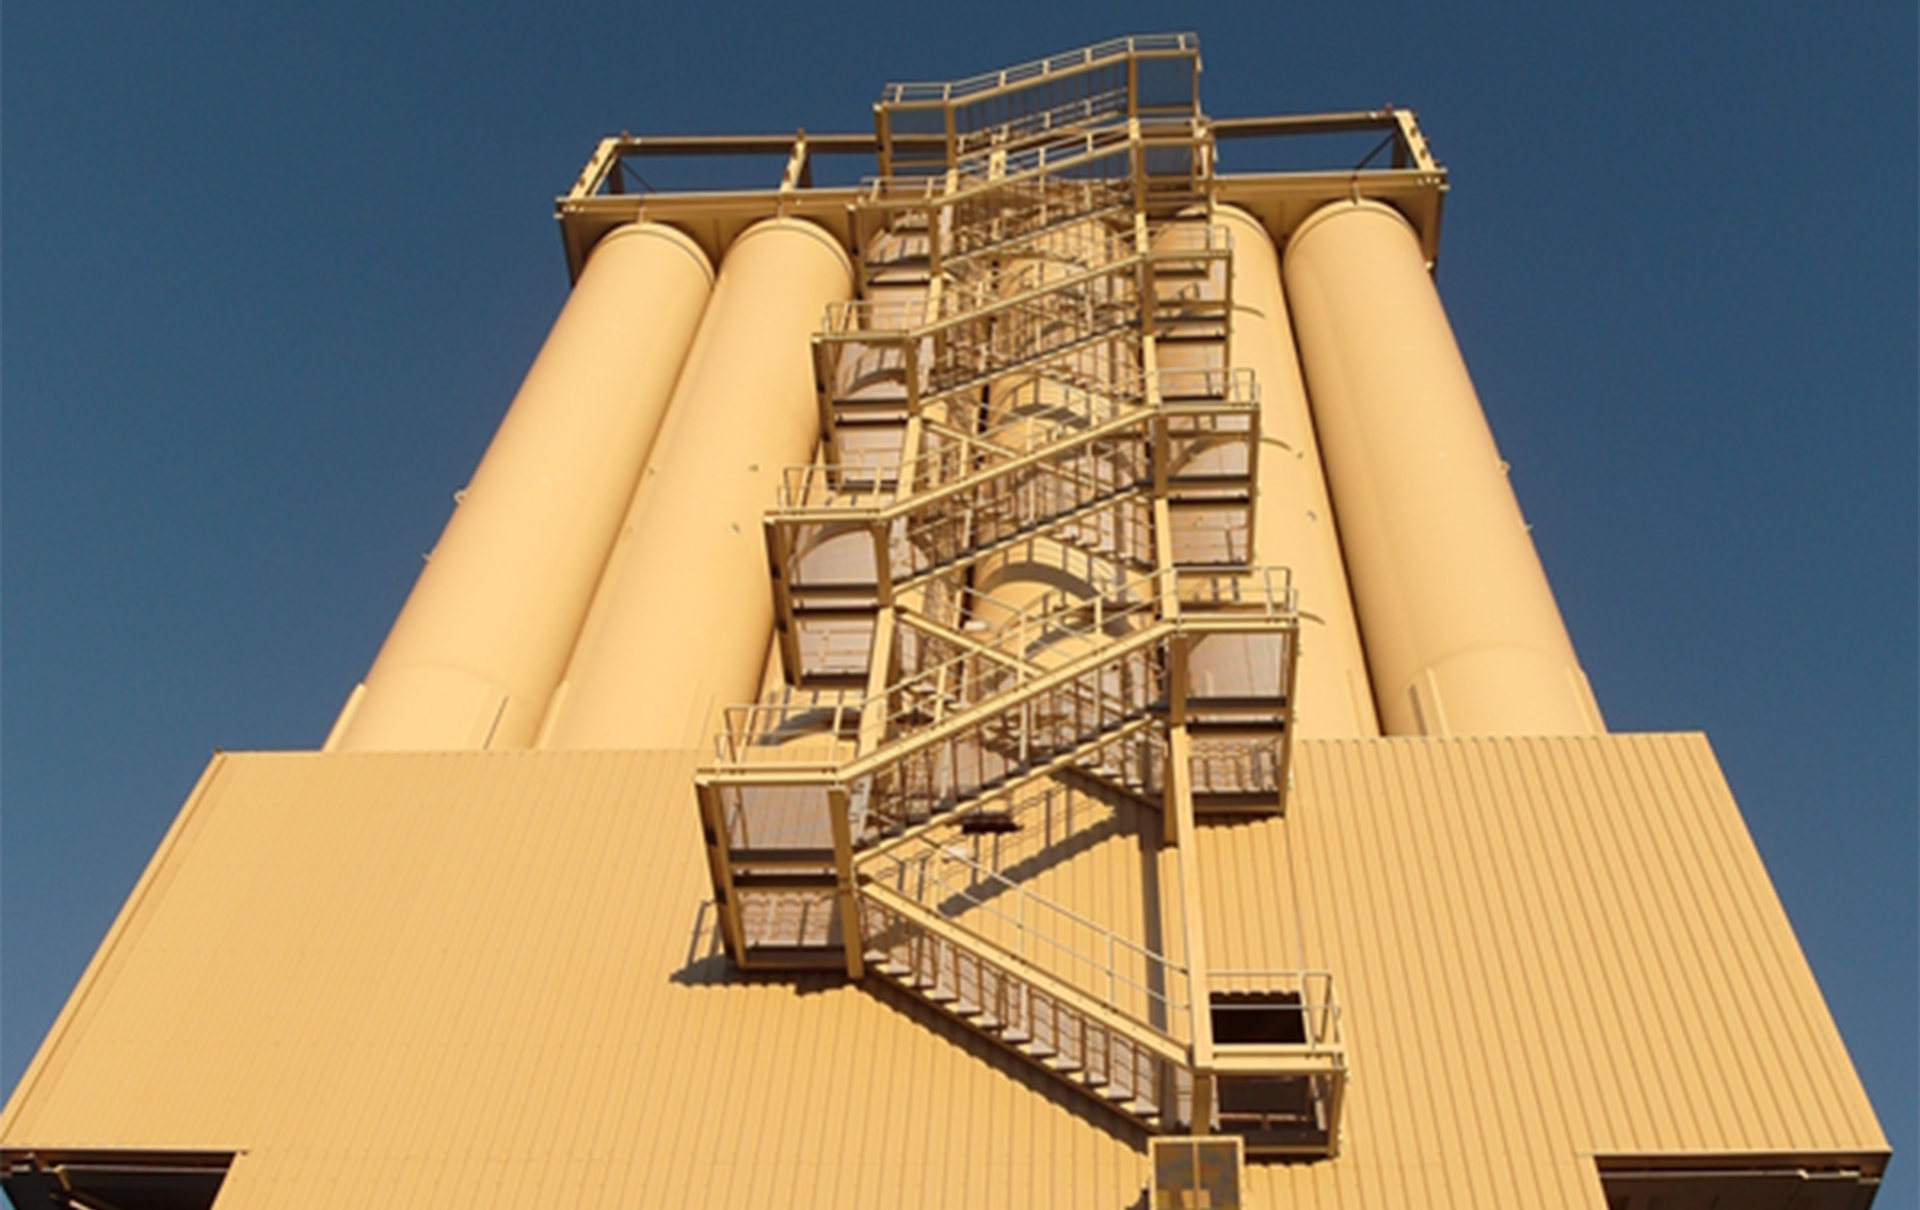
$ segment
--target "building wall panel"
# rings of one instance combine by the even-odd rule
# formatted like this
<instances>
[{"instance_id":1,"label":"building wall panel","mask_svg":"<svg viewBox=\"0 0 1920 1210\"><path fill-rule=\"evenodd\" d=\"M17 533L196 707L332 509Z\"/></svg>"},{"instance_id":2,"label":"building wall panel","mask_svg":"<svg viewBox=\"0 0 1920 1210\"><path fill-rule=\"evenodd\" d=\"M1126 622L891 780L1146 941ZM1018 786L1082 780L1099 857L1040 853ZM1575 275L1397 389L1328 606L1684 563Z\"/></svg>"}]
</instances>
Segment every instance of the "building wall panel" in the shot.
<instances>
[{"instance_id":1,"label":"building wall panel","mask_svg":"<svg viewBox=\"0 0 1920 1210\"><path fill-rule=\"evenodd\" d=\"M217 756L0 1122L5 1146L243 1148L219 1206L753 1205L1128 1206L1147 1177L1141 1136L1082 1097L899 995L829 976L741 977L717 950L690 782L696 752L253 755ZM1547 739L1303 741L1287 818L1202 827L1197 839L1210 956L1217 967L1325 967L1335 972L1352 1075L1341 1156L1332 1162L1248 1167L1251 1207L1601 1206L1593 1153L1885 1150L1878 1128L1704 740L1686 735ZM1101 913L1140 913L1148 850L1133 833L1103 838L1049 872L1054 893Z\"/></svg>"}]
</instances>

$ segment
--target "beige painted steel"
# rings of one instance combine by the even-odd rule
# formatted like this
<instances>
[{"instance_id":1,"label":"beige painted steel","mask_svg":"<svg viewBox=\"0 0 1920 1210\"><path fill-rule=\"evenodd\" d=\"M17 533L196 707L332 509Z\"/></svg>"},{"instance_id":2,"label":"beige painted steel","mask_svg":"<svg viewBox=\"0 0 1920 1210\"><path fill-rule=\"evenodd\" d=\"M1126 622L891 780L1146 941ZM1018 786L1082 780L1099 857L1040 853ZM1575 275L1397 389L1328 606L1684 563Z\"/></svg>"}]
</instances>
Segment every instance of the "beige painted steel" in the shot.
<instances>
[{"instance_id":1,"label":"beige painted steel","mask_svg":"<svg viewBox=\"0 0 1920 1210\"><path fill-rule=\"evenodd\" d=\"M1090 599L1098 596L1102 567L1084 552L1051 537L1040 536L1010 550L981 560L973 570L973 588L983 596L976 599L975 619L993 628L1006 627L1023 613L1043 612L1071 598ZM1041 253L1009 257L1000 267L999 294L1007 299L1035 291L1087 268L1063 257L1071 255L1095 258L1111 237L1109 229L1099 222L1081 222L1065 227L1043 246L1058 256ZM1021 416L1044 416L1066 398L1065 388L1030 373L1015 373L993 381L986 392L986 423L1003 441L1017 447L1023 443ZM1113 350L1101 344L1069 354L1062 360L1085 380L1124 379L1127 367L1114 365ZM1062 657L1043 648L1022 653L1044 666Z\"/></svg>"},{"instance_id":2,"label":"beige painted steel","mask_svg":"<svg viewBox=\"0 0 1920 1210\"><path fill-rule=\"evenodd\" d=\"M758 685L774 617L761 527L785 467L811 461L819 439L809 344L828 304L851 295L853 266L839 245L818 227L800 220L773 219L751 228L730 247L671 404L542 734L541 746L559 748L678 747L695 743L726 705L751 701Z\"/></svg>"},{"instance_id":3,"label":"beige painted steel","mask_svg":"<svg viewBox=\"0 0 1920 1210\"><path fill-rule=\"evenodd\" d=\"M450 749L524 746L530 742L571 650L711 290L714 271L694 241L664 225L643 223L620 228L601 241L581 276L366 677L328 739L329 750Z\"/></svg>"},{"instance_id":4,"label":"beige painted steel","mask_svg":"<svg viewBox=\"0 0 1920 1210\"><path fill-rule=\"evenodd\" d=\"M806 218L837 234L849 247L855 236L851 215L865 190L848 186L778 187L720 192L616 193L605 190L620 178L615 162L631 153L677 155L724 146L738 154L791 155L804 142L809 154L871 154L879 148L873 133L808 135L624 137L604 140L572 189L555 204L570 272L577 272L584 255L606 231L644 216L685 229L715 257L750 224L776 214ZM1211 119L1207 125L1229 163L1241 158L1231 145L1235 140L1338 133L1407 131L1418 146L1403 168L1375 164L1357 172L1350 167L1328 166L1332 169L1214 176L1216 199L1249 209L1276 235L1284 235L1326 203L1360 194L1388 202L1411 218L1429 259L1437 257L1447 170L1433 160L1409 110L1395 109L1359 113Z\"/></svg>"},{"instance_id":5,"label":"beige painted steel","mask_svg":"<svg viewBox=\"0 0 1920 1210\"><path fill-rule=\"evenodd\" d=\"M1289 567L1301 614L1300 656L1296 676L1295 733L1302 738L1363 738L1379 735L1379 724L1316 435L1298 362L1275 249L1262 224L1242 210L1218 206L1210 222L1229 231L1232 243L1234 309L1230 347L1233 367L1252 369L1259 389L1261 426L1253 565Z\"/></svg>"},{"instance_id":6,"label":"beige painted steel","mask_svg":"<svg viewBox=\"0 0 1920 1210\"><path fill-rule=\"evenodd\" d=\"M1284 278L1382 726L1395 735L1594 734L1604 730L1411 226L1386 205L1363 201L1326 206L1300 227L1286 246Z\"/></svg>"},{"instance_id":7,"label":"beige painted steel","mask_svg":"<svg viewBox=\"0 0 1920 1210\"><path fill-rule=\"evenodd\" d=\"M864 263L866 282L859 294L882 314L917 315L923 312L930 293L923 262L904 269L883 267L925 251L925 236L897 234L883 229L868 242ZM810 754L823 761L832 761L840 749L836 735L818 733L819 719L804 718L787 734L776 733L761 737L760 744L779 747L784 759L804 759ZM778 634L773 635L760 678L759 704L789 706L809 700L809 693L788 686ZM830 537L822 536L813 556L829 562L838 557L856 568L872 560L873 538L864 526L850 525ZM849 443L858 448L841 453L842 461L898 468L902 452L898 436L872 447L854 436ZM841 372L851 377L872 373L877 382L879 392L904 391L904 384L873 373L880 358L857 358ZM831 453L823 447L813 464L822 467ZM891 426L873 426L879 431Z\"/></svg>"},{"instance_id":8,"label":"beige painted steel","mask_svg":"<svg viewBox=\"0 0 1920 1210\"><path fill-rule=\"evenodd\" d=\"M212 761L0 1117L0 1146L240 1149L219 1210L562 1204L571 1207L1114 1207L1135 1204L1148 1177L1144 1137L996 1044L932 1011L831 975L741 977L718 952L690 777L703 752L225 754ZM1599 1209L1592 1154L1885 1155L1886 1143L1705 739L1694 734L1577 738L1301 741L1288 817L1198 829L1196 842L1212 966L1331 968L1353 1069L1339 1159L1246 1166L1247 1205L1308 1210ZM1082 845L1046 872L1048 891L1119 927L1140 917L1161 861L1148 815L1134 837L1089 815Z\"/></svg>"}]
</instances>

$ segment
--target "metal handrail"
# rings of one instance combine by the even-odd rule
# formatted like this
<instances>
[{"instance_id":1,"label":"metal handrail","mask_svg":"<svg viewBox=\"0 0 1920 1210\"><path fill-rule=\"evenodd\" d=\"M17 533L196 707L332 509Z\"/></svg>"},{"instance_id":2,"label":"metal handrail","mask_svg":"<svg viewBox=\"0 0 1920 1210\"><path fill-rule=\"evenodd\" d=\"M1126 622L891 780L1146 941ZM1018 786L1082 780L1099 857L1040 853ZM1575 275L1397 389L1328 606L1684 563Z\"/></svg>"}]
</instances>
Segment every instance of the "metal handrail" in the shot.
<instances>
[{"instance_id":1,"label":"metal handrail","mask_svg":"<svg viewBox=\"0 0 1920 1210\"><path fill-rule=\"evenodd\" d=\"M1066 126L1082 126L1114 116L1124 122L1128 112L1127 89L1122 86L1090 93L1086 96L1014 115L1000 122L955 134L955 153L963 162L966 157L992 153L1024 138L1040 137Z\"/></svg>"},{"instance_id":2,"label":"metal handrail","mask_svg":"<svg viewBox=\"0 0 1920 1210\"><path fill-rule=\"evenodd\" d=\"M1182 1041L1191 1037L1192 985L1190 968L1040 895L954 849L919 837L927 852L911 858L889 852L880 857L903 882L911 870L922 887L930 882L946 901L961 901L1013 928L1016 942L1012 955L1024 961L1036 961L1027 951L1028 940L1048 946L1052 952L1105 975L1106 993L1103 998L1075 977L1066 981L1095 999L1101 1006L1141 1025ZM1100 938L1104 955L1091 955L1027 922L1029 906ZM991 947L999 944L965 925L923 893L909 890L877 875L874 880L908 897ZM977 884L984 882L999 888L994 895L983 895L971 887L953 885L930 864L934 857L962 866ZM1117 968L1116 958L1123 953L1139 959L1147 970L1162 972L1165 991L1139 981ZM1117 991L1123 987L1160 1011L1168 1022L1164 1027L1142 1019L1121 1005ZM1011 914L994 902L1009 892L1017 905ZM1184 997L1174 991L1176 982L1187 987Z\"/></svg>"},{"instance_id":3,"label":"metal handrail","mask_svg":"<svg viewBox=\"0 0 1920 1210\"><path fill-rule=\"evenodd\" d=\"M848 463L810 463L784 468L777 498L777 509L868 508L923 494L962 479L994 470L982 462L1017 458L1106 423L1142 406L1148 396L1146 376L1136 376L1098 393L1077 384L1051 382L1043 368L1036 376L1055 390L1045 414L1017 414L973 433L953 433L946 444L894 461L865 460ZM1170 377L1196 372L1164 371Z\"/></svg>"},{"instance_id":4,"label":"metal handrail","mask_svg":"<svg viewBox=\"0 0 1920 1210\"><path fill-rule=\"evenodd\" d=\"M1166 369L1121 380L1102 392L1058 379L1044 366L1034 376L1054 391L1045 414L1020 413L973 433L950 433L947 444L894 461L876 458L836 463L808 463L783 468L775 511L879 508L994 469L981 462L1018 458L1114 420L1129 410L1141 408L1156 390L1161 398L1173 393L1182 401L1161 408L1184 415L1246 412L1258 408L1258 388L1251 369L1214 367Z\"/></svg>"},{"instance_id":5,"label":"metal handrail","mask_svg":"<svg viewBox=\"0 0 1920 1210\"><path fill-rule=\"evenodd\" d=\"M801 695L790 695L786 700L725 706L722 724L714 737L717 759L721 765L735 766L792 759L779 752L781 744L800 739L831 742L831 762L850 755L858 747L853 741L839 738L857 727L865 701L864 695L852 691L820 690ZM820 726L820 715L824 714L831 720L830 725Z\"/></svg>"},{"instance_id":6,"label":"metal handrail","mask_svg":"<svg viewBox=\"0 0 1920 1210\"><path fill-rule=\"evenodd\" d=\"M1203 612L1209 609L1240 610L1251 607L1267 617L1290 616L1297 614L1297 599L1289 568L1282 565L1257 565L1243 569L1230 571L1179 569L1174 570L1175 593L1183 610L1190 608Z\"/></svg>"},{"instance_id":7,"label":"metal handrail","mask_svg":"<svg viewBox=\"0 0 1920 1210\"><path fill-rule=\"evenodd\" d=\"M979 643L1016 653L1026 651L1041 635L1058 636L1055 642L1107 634L1115 624L1130 623L1157 610L1162 572L1147 572L1120 582L1092 599L1058 590L1048 592L1022 608L1014 609L1002 623L983 626L977 633ZM888 685L887 693L904 692L972 656L964 655L947 662L917 671ZM975 616L980 602L1003 608L989 593L974 589L961 589L963 603L967 603L968 613ZM1018 678L1021 682L1041 673L1031 668ZM1035 554L1054 545L1036 546ZM1061 547L1063 570L1066 557Z\"/></svg>"},{"instance_id":8,"label":"metal handrail","mask_svg":"<svg viewBox=\"0 0 1920 1210\"><path fill-rule=\"evenodd\" d=\"M913 102L959 100L1033 79L1100 65L1108 61L1151 52L1199 52L1198 34L1183 32L1179 33L1134 35L1107 40L1079 49L956 80L889 83L883 88L881 106L891 107Z\"/></svg>"},{"instance_id":9,"label":"metal handrail","mask_svg":"<svg viewBox=\"0 0 1920 1210\"><path fill-rule=\"evenodd\" d=\"M1098 161L1131 154L1131 134L1125 125L1113 125L1063 136L1053 142L1010 152L989 176L973 172L958 175L954 188L943 191L943 178L920 175L873 176L861 179L860 193L881 208L944 208L1019 185L1066 179L1078 184L1124 180L1126 172L1100 177L1085 175L1062 177L1063 173L1083 169Z\"/></svg>"},{"instance_id":10,"label":"metal handrail","mask_svg":"<svg viewBox=\"0 0 1920 1210\"><path fill-rule=\"evenodd\" d=\"M980 633L980 644L1014 653L1019 663L992 661L967 650L889 683L885 691L887 734L896 736L918 729L930 698L952 701L952 709L934 711L937 718L972 710L1006 690L1068 666L1084 656L1077 654L1055 668L1041 668L1024 655L1039 644L1057 652L1074 643L1087 645L1087 655L1100 651L1117 627L1131 631L1160 622L1161 586L1168 573L1156 571L1134 576L1091 598L1061 591L1046 594ZM851 690L814 691L802 698L727 707L715 743L720 763L733 766L792 760L780 751L781 744L805 738L830 743L832 760L853 756L859 746L845 736L859 727L868 700L864 694ZM1240 573L1175 569L1170 573L1176 599L1185 607L1225 608L1269 618L1292 618L1295 614L1294 592L1287 567L1259 566ZM966 599L993 602L990 594L965 589ZM1111 705L1123 715L1135 707L1118 699ZM1054 544L1034 545L1034 553L1052 550ZM1068 551L1057 550L1064 564Z\"/></svg>"},{"instance_id":11,"label":"metal handrail","mask_svg":"<svg viewBox=\"0 0 1920 1210\"><path fill-rule=\"evenodd\" d=\"M1000 623L979 631L979 643L1016 654L1022 661L1018 667L995 665L1004 679L1020 684L1046 671L1019 655L1043 640L1050 649L1072 641L1093 641L1110 636L1117 625L1131 628L1138 619L1158 620L1163 572L1153 571L1136 576L1090 598L1061 590L1047 592ZM1297 612L1289 568L1265 565L1234 572L1174 569L1170 575L1182 608L1233 608L1250 606L1264 617L1291 617ZM954 675L980 656L965 652L888 684L889 700L960 680ZM963 588L962 599L998 604L989 593ZM1034 553L1058 550L1065 570L1066 547L1034 544ZM987 699L966 702L967 709Z\"/></svg>"},{"instance_id":12,"label":"metal handrail","mask_svg":"<svg viewBox=\"0 0 1920 1210\"><path fill-rule=\"evenodd\" d=\"M1211 997L1218 993L1279 992L1299 995L1298 1003L1284 1006L1301 1012L1306 1035L1305 1048L1311 1053L1335 1053L1343 1049L1340 1027L1340 1010L1334 996L1332 972L1322 969L1237 969L1215 968L1207 971L1206 984L1212 1011L1243 1011L1235 1006L1213 1004ZM1258 1011L1271 1007L1267 1005L1247 1005L1244 1011Z\"/></svg>"},{"instance_id":13,"label":"metal handrail","mask_svg":"<svg viewBox=\"0 0 1920 1210\"><path fill-rule=\"evenodd\" d=\"M1193 1074L1182 1044L1157 1027L1140 1025L1101 1006L1080 1001L1084 993L1068 984L1072 996L1063 998L1053 985L1054 979L1008 955L951 934L949 921L930 927L878 893L868 893L861 900L862 926L883 937L881 953L892 963L905 962L887 971L915 989L943 988L957 1000L968 995L966 965L973 965L973 1008L992 1015L1006 1028L1071 1060L1085 1086L1098 1088L1127 1113L1144 1109L1176 1127L1187 1126Z\"/></svg>"},{"instance_id":14,"label":"metal handrail","mask_svg":"<svg viewBox=\"0 0 1920 1210\"><path fill-rule=\"evenodd\" d=\"M926 301L854 299L829 302L819 338L833 340L887 339L892 341L922 339L964 322L1030 309L1051 296L1069 294L1107 278L1129 278L1143 266L1194 259L1225 260L1230 254L1230 235L1224 228L1212 227L1196 243L1138 251L1126 235L1108 233L1102 257L1077 266L1072 273L1043 282L1019 294L1004 294L1002 283L994 279L956 283L942 293L938 315L929 315Z\"/></svg>"},{"instance_id":15,"label":"metal handrail","mask_svg":"<svg viewBox=\"0 0 1920 1210\"><path fill-rule=\"evenodd\" d=\"M973 653L965 653L920 672L888 688L888 735L898 736L986 704L1005 691L1031 681L1045 672L1028 662L1013 665L987 660ZM1102 700L1109 714L1118 717L1133 715L1152 704L1114 697ZM1060 690L1069 693L1077 691L1069 684ZM968 677L969 665L974 665L974 675Z\"/></svg>"}]
</instances>

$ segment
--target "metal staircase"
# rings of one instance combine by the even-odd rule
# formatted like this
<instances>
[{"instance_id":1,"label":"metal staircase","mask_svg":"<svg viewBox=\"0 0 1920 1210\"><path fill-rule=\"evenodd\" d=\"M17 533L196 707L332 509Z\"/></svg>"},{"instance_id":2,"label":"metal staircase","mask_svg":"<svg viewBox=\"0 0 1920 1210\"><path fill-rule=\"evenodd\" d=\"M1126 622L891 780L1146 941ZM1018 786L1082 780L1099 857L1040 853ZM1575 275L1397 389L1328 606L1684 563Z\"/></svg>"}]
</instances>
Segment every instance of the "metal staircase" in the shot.
<instances>
[{"instance_id":1,"label":"metal staircase","mask_svg":"<svg viewBox=\"0 0 1920 1210\"><path fill-rule=\"evenodd\" d=\"M717 758L696 780L722 938L732 961L748 969L832 968L898 988L1152 1132L1240 1134L1255 1152L1325 1156L1336 1147L1344 1067L1330 977L1310 971L1214 973L1206 965L1192 844L1196 812L1280 812L1287 788L1297 621L1285 569L1249 567L1259 432L1257 383L1230 370L1231 248L1207 221L1212 148L1196 99L1197 48L1185 34L1118 41L965 82L890 86L876 112L881 171L853 213L862 297L830 309L813 349L824 456L787 473L765 529L785 692L728 711ZM1075 792L1136 804L1174 853L1179 890L1148 905L1175 955L1037 893L1020 875L1067 859L1053 812ZM1025 853L1011 866L968 855L990 836Z\"/></svg>"}]
</instances>

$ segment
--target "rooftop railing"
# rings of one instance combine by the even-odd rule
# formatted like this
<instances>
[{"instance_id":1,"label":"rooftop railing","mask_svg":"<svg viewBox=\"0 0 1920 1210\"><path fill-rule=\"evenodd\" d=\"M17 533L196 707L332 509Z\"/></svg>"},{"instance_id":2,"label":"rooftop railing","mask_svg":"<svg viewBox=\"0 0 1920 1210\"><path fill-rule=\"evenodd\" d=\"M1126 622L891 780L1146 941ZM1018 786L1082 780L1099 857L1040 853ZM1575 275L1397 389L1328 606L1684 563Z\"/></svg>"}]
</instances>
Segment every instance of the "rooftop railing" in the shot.
<instances>
[{"instance_id":1,"label":"rooftop railing","mask_svg":"<svg viewBox=\"0 0 1920 1210\"><path fill-rule=\"evenodd\" d=\"M1135 35L1106 40L1083 48L1038 59L996 71L947 82L908 82L887 84L882 91L882 105L932 101L951 102L1061 74L1081 72L1107 62L1141 54L1198 54L1199 44L1197 33L1178 33Z\"/></svg>"}]
</instances>

